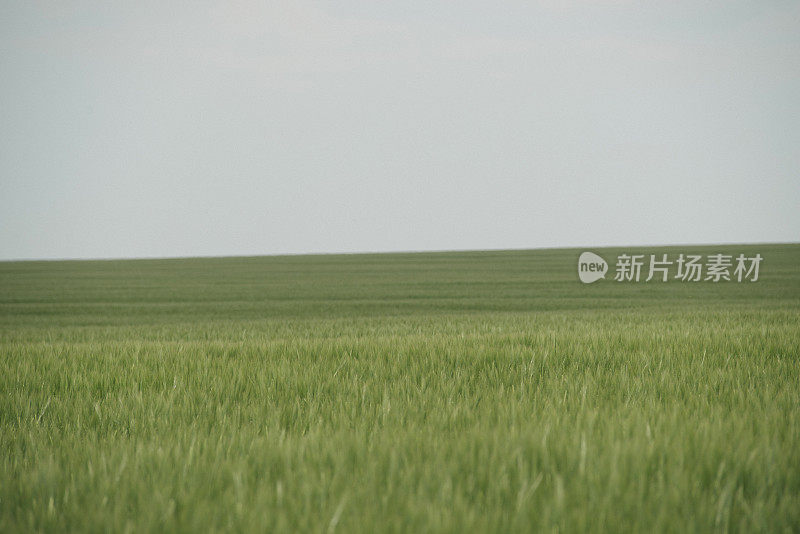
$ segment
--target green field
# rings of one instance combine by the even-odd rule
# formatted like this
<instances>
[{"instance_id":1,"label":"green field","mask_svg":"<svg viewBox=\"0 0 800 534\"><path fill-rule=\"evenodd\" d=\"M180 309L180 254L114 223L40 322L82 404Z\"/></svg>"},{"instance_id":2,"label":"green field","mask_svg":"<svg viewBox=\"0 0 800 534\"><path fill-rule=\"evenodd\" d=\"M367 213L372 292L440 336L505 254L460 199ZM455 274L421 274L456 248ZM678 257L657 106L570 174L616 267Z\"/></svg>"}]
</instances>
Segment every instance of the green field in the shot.
<instances>
[{"instance_id":1,"label":"green field","mask_svg":"<svg viewBox=\"0 0 800 534\"><path fill-rule=\"evenodd\" d=\"M0 263L0 531L147 532L259 531L296 532L736 531L797 532L800 528L800 245L649 248L643 252L759 253L765 257L757 283L579 283L576 270L578 250L260 257L201 259ZM610 264L620 249L599 249Z\"/></svg>"}]
</instances>

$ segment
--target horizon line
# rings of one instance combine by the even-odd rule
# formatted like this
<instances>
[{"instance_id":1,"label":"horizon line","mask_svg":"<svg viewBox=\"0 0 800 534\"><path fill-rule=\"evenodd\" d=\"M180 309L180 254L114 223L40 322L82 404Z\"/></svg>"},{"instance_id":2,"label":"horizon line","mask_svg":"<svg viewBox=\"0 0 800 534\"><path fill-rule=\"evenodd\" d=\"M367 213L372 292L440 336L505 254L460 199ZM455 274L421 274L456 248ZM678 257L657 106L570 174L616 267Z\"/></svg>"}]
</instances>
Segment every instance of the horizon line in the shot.
<instances>
[{"instance_id":1,"label":"horizon line","mask_svg":"<svg viewBox=\"0 0 800 534\"><path fill-rule=\"evenodd\" d=\"M74 257L44 258L16 258L0 259L0 263L31 262L67 262L128 261L179 260L202 259L266 258L317 256L348 256L373 255L428 254L460 253L544 251L549 250L566 250L570 249L583 250L620 248L669 247L682 247L736 246L777 245L800 245L800 241L796 242L786 241L763 241L759 242L737 242L691 243L608 245L559 246L492 248L458 249L417 249L374 251L286 252L270 254L232 254L210 255L142 256Z\"/></svg>"}]
</instances>

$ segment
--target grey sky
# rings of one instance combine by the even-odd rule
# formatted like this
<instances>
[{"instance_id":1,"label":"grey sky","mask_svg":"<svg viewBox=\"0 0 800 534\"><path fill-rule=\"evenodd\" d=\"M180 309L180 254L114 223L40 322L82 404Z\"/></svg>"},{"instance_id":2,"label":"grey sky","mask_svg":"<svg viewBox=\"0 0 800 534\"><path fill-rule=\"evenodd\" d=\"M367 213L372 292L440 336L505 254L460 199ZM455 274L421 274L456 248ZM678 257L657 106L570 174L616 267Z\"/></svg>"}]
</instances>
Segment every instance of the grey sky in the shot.
<instances>
[{"instance_id":1,"label":"grey sky","mask_svg":"<svg viewBox=\"0 0 800 534\"><path fill-rule=\"evenodd\" d=\"M795 241L800 237L800 2L687 1L471 2L51 2L0 2L0 258L126 257L693 243Z\"/></svg>"}]
</instances>

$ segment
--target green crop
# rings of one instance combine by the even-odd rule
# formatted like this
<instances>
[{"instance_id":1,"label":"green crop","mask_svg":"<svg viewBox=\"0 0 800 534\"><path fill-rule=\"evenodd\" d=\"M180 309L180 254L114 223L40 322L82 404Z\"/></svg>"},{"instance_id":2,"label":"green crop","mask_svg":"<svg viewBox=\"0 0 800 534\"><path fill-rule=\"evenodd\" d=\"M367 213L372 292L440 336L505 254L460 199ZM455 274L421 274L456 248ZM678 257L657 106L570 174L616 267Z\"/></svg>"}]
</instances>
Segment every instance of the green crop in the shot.
<instances>
[{"instance_id":1,"label":"green crop","mask_svg":"<svg viewBox=\"0 0 800 534\"><path fill-rule=\"evenodd\" d=\"M34 531L109 532L299 531L308 532L611 532L800 531L800 245L644 248L641 253L761 254L764 258L758 283L614 282L611 277L587 286L577 281L577 250L561 250L108 261L0 262L0 532ZM595 250L610 261L624 249Z\"/></svg>"}]
</instances>

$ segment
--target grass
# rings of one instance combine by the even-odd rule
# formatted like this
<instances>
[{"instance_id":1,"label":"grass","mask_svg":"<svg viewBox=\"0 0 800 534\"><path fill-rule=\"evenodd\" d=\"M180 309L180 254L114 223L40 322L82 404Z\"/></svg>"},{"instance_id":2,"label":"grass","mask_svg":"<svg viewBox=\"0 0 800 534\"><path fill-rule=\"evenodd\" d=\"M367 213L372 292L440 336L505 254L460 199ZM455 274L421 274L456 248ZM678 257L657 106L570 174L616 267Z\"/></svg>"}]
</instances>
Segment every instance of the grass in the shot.
<instances>
[{"instance_id":1,"label":"grass","mask_svg":"<svg viewBox=\"0 0 800 534\"><path fill-rule=\"evenodd\" d=\"M653 248L644 252L761 253L765 260L757 283L578 283L576 269L578 250L561 250L161 260L0 263L0 531L175 532L222 531L332 532L723 531L800 531L800 245L758 246ZM612 263L619 249L597 250Z\"/></svg>"}]
</instances>

